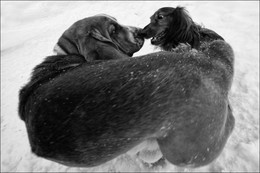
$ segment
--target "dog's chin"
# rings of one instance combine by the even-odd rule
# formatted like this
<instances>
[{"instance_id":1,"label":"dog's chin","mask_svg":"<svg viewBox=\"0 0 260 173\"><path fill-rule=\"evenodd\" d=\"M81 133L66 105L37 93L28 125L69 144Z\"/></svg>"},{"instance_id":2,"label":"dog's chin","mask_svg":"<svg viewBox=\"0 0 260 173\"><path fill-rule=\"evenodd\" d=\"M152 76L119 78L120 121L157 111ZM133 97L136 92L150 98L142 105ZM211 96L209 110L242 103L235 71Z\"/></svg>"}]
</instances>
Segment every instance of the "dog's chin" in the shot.
<instances>
[{"instance_id":1,"label":"dog's chin","mask_svg":"<svg viewBox=\"0 0 260 173\"><path fill-rule=\"evenodd\" d=\"M161 44L166 34L166 32L164 31L162 32L161 32L155 36L153 38L152 36L151 43L153 45L157 45Z\"/></svg>"},{"instance_id":2,"label":"dog's chin","mask_svg":"<svg viewBox=\"0 0 260 173\"><path fill-rule=\"evenodd\" d=\"M139 51L142 47L144 43L144 39L142 38L135 38L135 46L134 46L129 50L124 49L124 48L119 45L118 46L118 50L122 53L129 56L130 57L132 57L135 52Z\"/></svg>"},{"instance_id":3,"label":"dog's chin","mask_svg":"<svg viewBox=\"0 0 260 173\"><path fill-rule=\"evenodd\" d=\"M130 57L134 56L133 55L133 53L128 53L127 55Z\"/></svg>"},{"instance_id":4,"label":"dog's chin","mask_svg":"<svg viewBox=\"0 0 260 173\"><path fill-rule=\"evenodd\" d=\"M130 57L134 56L133 55L133 53L132 52L128 52L119 46L118 45L118 50L122 53Z\"/></svg>"}]
</instances>

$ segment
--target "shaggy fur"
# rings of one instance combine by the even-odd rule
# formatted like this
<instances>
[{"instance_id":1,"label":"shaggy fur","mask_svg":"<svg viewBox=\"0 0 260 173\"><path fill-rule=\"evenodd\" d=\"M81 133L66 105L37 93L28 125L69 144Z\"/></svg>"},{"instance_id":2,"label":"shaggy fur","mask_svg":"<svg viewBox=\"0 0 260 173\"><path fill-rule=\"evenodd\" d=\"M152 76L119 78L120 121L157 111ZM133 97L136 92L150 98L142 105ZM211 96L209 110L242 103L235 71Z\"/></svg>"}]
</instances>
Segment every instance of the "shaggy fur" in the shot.
<instances>
[{"instance_id":1,"label":"shaggy fur","mask_svg":"<svg viewBox=\"0 0 260 173\"><path fill-rule=\"evenodd\" d=\"M210 42L214 40L225 40L215 32L209 29L201 27L201 26L195 23L189 15L187 11L182 7L178 7L174 8L170 7L164 7L156 11L151 17L151 21L146 27L145 25L144 29L139 33L146 38L152 38L151 43L158 46L167 51L171 50L176 47L181 43L189 44L193 48L199 49L200 45L204 42Z\"/></svg>"},{"instance_id":2,"label":"shaggy fur","mask_svg":"<svg viewBox=\"0 0 260 173\"><path fill-rule=\"evenodd\" d=\"M68 120L69 113L75 109L75 107L85 95L74 95L72 100L69 94L64 91L62 86L57 88L53 86L46 90L44 88L41 92L42 87L51 84L56 78L63 78L64 75L83 66L87 68L92 65L98 64L108 60L128 58L141 48L143 44L143 38L138 37L137 34L140 28L125 26L121 26L116 19L106 15L99 15L87 18L76 22L68 29L60 37L56 46L56 51L57 55L49 56L41 63L34 68L30 81L20 90L19 101L19 115L21 119L25 121L32 150L36 155L60 162L66 159L61 157L67 157L67 162L63 164L78 165L82 163L74 161L78 156L73 157L68 153L77 148L69 143L60 146L55 140L63 141L56 134L62 135L57 127L64 127L64 122ZM57 89L57 100L53 99L51 102L46 96L51 93L51 89ZM53 114L47 112L55 107L57 112ZM51 103L51 105L46 105L41 101L46 101L46 103ZM57 156L60 151L64 152L61 156ZM73 81L74 85L82 81ZM66 140L73 140L73 138L69 138L69 134ZM74 88L71 92L71 94L78 89ZM42 115L39 111L42 109L44 113ZM58 112L58 105L62 106ZM54 140L52 136L58 137ZM56 125L52 124L56 121ZM69 85L69 83L64 85Z\"/></svg>"},{"instance_id":3,"label":"shaggy fur","mask_svg":"<svg viewBox=\"0 0 260 173\"><path fill-rule=\"evenodd\" d=\"M32 151L38 156L70 166L96 166L104 163L126 152L148 139L156 139L164 157L170 162L179 166L191 166L196 167L208 164L218 157L225 145L234 127L234 118L228 103L228 93L232 84L233 72L233 52L231 47L223 41L214 41L202 52L192 53L188 51L182 53L166 52L159 52L131 58L122 52L125 48L117 49L113 42L89 36L81 38L90 32L86 28L98 28L102 36L104 31L115 21L109 18L96 16L82 20L65 32L74 34L74 37L66 37L70 38L87 39L81 42L74 42L77 46L85 49L72 49L74 54L53 56L47 58L35 68L30 81L20 92L19 112L21 119L25 122ZM129 42L131 49L127 54L131 54L140 49L140 40L136 42ZM94 60L92 65L86 59L92 57L88 55L98 55L99 59L113 59L100 61ZM88 43L95 44L99 51L94 51ZM126 35L134 38L135 32L128 31ZM123 45L128 43L125 39L121 40ZM91 51L97 52L87 55ZM65 49L70 50L69 46Z\"/></svg>"}]
</instances>

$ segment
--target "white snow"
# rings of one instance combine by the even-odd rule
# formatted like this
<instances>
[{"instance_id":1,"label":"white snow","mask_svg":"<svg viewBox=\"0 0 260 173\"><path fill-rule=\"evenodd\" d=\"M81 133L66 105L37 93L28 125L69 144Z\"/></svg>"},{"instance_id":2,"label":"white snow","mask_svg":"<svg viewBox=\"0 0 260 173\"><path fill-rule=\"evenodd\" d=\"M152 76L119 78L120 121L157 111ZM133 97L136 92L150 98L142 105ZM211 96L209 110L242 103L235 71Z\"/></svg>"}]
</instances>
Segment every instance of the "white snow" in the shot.
<instances>
[{"instance_id":1,"label":"white snow","mask_svg":"<svg viewBox=\"0 0 260 173\"><path fill-rule=\"evenodd\" d=\"M205 1L185 1L181 2L173 1L97 1L80 1L76 2L68 1L27 1L15 2L1 1L1 172L13 172L17 171L34 172L52 172L56 171L63 172L99 171L108 172L158 171L183 172L187 171L196 172L250 172L254 171L259 172L259 1L233 1L229 2ZM174 7L178 5L186 7L194 21L216 31L233 47L235 54L235 73L230 98L236 122L235 128L224 150L217 160L207 166L194 169L180 168L168 163L164 166L151 167L147 164L143 164L142 159L152 163L154 157L158 157L158 146L146 142L134 149L103 165L92 168L80 168L68 167L37 157L31 153L24 123L19 119L17 111L18 103L18 91L28 80L33 67L40 63L44 57L52 54L52 50L57 40L64 30L78 20L90 16L103 13L116 17L119 22L125 25L143 27L149 22L149 18L157 9L167 6ZM141 55L157 51L147 40L144 46L136 55ZM134 153L143 150L139 157ZM145 154L146 150L150 150L149 156Z\"/></svg>"}]
</instances>

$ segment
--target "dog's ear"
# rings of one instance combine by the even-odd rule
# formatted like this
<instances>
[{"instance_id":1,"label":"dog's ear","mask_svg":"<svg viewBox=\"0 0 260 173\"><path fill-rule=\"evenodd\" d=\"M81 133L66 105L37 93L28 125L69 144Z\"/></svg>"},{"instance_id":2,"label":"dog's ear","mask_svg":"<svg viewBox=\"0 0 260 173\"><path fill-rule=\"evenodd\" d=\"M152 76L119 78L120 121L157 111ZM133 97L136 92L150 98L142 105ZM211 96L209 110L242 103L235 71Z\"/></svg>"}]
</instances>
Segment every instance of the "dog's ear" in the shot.
<instances>
[{"instance_id":1,"label":"dog's ear","mask_svg":"<svg viewBox=\"0 0 260 173\"><path fill-rule=\"evenodd\" d=\"M98 29L94 29L91 31L91 35L96 39L102 42L110 43L110 46L111 44L114 48L118 49L117 45L114 43L113 42L110 37L108 33L105 35L107 35L106 37L102 35L100 31Z\"/></svg>"},{"instance_id":2,"label":"dog's ear","mask_svg":"<svg viewBox=\"0 0 260 173\"><path fill-rule=\"evenodd\" d=\"M62 49L58 44L58 43L54 46L53 50L54 54L59 55L67 55L67 52L66 54L65 50Z\"/></svg>"},{"instance_id":3,"label":"dog's ear","mask_svg":"<svg viewBox=\"0 0 260 173\"><path fill-rule=\"evenodd\" d=\"M178 26L180 30L186 29L184 30L188 31L189 30L191 25L192 25L193 22L187 11L184 7L178 7L180 6L176 7L172 14L174 22L171 22L176 26Z\"/></svg>"},{"instance_id":4,"label":"dog's ear","mask_svg":"<svg viewBox=\"0 0 260 173\"><path fill-rule=\"evenodd\" d=\"M87 51L83 51L83 55L87 61L90 60L90 61L94 60L98 60L103 59L109 55L105 54L107 55L100 55L104 52L98 50L102 49L103 50L108 50L112 51L111 46L115 48L117 50L119 49L117 45L113 42L111 38L107 32L105 32L102 34L98 29L94 28L90 31L89 32L89 36L95 39L94 45L95 43L94 50L90 49ZM105 49L106 46L109 49ZM84 50L84 48L81 49ZM104 43L106 44L101 44ZM101 42L103 43L100 43Z\"/></svg>"},{"instance_id":5,"label":"dog's ear","mask_svg":"<svg viewBox=\"0 0 260 173\"><path fill-rule=\"evenodd\" d=\"M75 40L72 39L67 32L64 32L62 36L59 39L56 45L55 46L53 51L58 55L62 55L75 54L79 54L79 49Z\"/></svg>"},{"instance_id":6,"label":"dog's ear","mask_svg":"<svg viewBox=\"0 0 260 173\"><path fill-rule=\"evenodd\" d=\"M98 29L94 29L91 31L91 35L96 39L103 42L110 42L111 43L112 42L111 38L107 38L101 34L99 30Z\"/></svg>"},{"instance_id":7,"label":"dog's ear","mask_svg":"<svg viewBox=\"0 0 260 173\"><path fill-rule=\"evenodd\" d=\"M91 35L96 39L102 42L110 43L110 46L111 44L114 48L118 49L118 46L114 43L113 42L110 37L108 33L106 33L106 37L105 35L104 37L98 29L94 29L91 31Z\"/></svg>"}]
</instances>

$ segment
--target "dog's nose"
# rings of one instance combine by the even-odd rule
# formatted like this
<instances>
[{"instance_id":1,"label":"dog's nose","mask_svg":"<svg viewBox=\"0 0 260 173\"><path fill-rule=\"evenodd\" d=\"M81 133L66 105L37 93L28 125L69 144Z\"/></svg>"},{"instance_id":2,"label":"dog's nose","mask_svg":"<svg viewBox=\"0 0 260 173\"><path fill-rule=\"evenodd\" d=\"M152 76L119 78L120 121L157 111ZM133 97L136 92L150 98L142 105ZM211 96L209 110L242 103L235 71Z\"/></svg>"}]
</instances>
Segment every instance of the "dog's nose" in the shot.
<instances>
[{"instance_id":1,"label":"dog's nose","mask_svg":"<svg viewBox=\"0 0 260 173\"><path fill-rule=\"evenodd\" d=\"M129 27L130 29L128 30L132 31L132 32L134 36L135 37L144 38L141 33L142 32L142 28L133 27Z\"/></svg>"},{"instance_id":2,"label":"dog's nose","mask_svg":"<svg viewBox=\"0 0 260 173\"><path fill-rule=\"evenodd\" d=\"M141 31L139 32L139 36L145 38L145 39L149 39L151 36L151 24L146 25L142 30L141 28Z\"/></svg>"},{"instance_id":3,"label":"dog's nose","mask_svg":"<svg viewBox=\"0 0 260 173\"><path fill-rule=\"evenodd\" d=\"M143 38L147 37L147 34L144 29L140 29L137 34L139 34L137 35Z\"/></svg>"}]
</instances>

